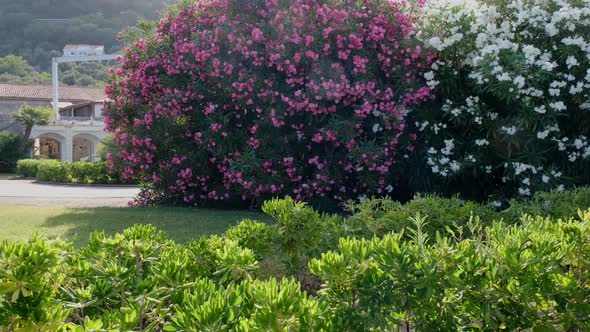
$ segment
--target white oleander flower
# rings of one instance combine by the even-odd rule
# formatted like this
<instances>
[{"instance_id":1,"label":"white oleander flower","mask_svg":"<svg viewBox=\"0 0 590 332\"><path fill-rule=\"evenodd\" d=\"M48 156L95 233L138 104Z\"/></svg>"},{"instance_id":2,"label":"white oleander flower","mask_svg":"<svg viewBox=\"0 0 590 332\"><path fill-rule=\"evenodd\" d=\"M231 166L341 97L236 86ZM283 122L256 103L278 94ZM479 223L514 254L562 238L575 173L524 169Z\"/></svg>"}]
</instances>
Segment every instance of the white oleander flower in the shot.
<instances>
[{"instance_id":1,"label":"white oleander flower","mask_svg":"<svg viewBox=\"0 0 590 332\"><path fill-rule=\"evenodd\" d=\"M559 102L553 102L549 104L549 106L557 111L562 111L567 109L566 105L561 101L557 101Z\"/></svg>"},{"instance_id":2,"label":"white oleander flower","mask_svg":"<svg viewBox=\"0 0 590 332\"><path fill-rule=\"evenodd\" d=\"M515 77L514 79L514 83L519 89L524 87L525 83L525 79L524 77L519 75L520 76Z\"/></svg>"},{"instance_id":3,"label":"white oleander flower","mask_svg":"<svg viewBox=\"0 0 590 332\"><path fill-rule=\"evenodd\" d=\"M531 192L529 188L522 188L522 187L518 189L520 195L527 196L528 196L532 193Z\"/></svg>"},{"instance_id":4,"label":"white oleander flower","mask_svg":"<svg viewBox=\"0 0 590 332\"><path fill-rule=\"evenodd\" d=\"M507 134L511 136L515 134L516 134L517 130L518 129L514 126L506 127L508 126L502 126L501 129Z\"/></svg>"},{"instance_id":5,"label":"white oleander flower","mask_svg":"<svg viewBox=\"0 0 590 332\"><path fill-rule=\"evenodd\" d=\"M577 60L574 56L569 56L566 60L566 64L569 70L572 67L577 66L579 64Z\"/></svg>"},{"instance_id":6,"label":"white oleander flower","mask_svg":"<svg viewBox=\"0 0 590 332\"><path fill-rule=\"evenodd\" d=\"M537 133L537 138L540 139L544 139L548 136L550 131L549 130L545 130Z\"/></svg>"},{"instance_id":7,"label":"white oleander flower","mask_svg":"<svg viewBox=\"0 0 590 332\"><path fill-rule=\"evenodd\" d=\"M476 145L481 146L488 145L489 143L490 142L486 139L476 139L475 142Z\"/></svg>"}]
</instances>

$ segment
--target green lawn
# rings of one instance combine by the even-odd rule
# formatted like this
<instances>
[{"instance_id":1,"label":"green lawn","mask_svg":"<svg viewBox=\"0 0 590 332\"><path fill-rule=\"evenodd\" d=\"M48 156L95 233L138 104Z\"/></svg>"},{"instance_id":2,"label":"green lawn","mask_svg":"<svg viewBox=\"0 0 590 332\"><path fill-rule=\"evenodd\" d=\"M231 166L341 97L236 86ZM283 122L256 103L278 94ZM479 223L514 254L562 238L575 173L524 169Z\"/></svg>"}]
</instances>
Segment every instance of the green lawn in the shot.
<instances>
[{"instance_id":1,"label":"green lawn","mask_svg":"<svg viewBox=\"0 0 590 332\"><path fill-rule=\"evenodd\" d=\"M199 237L203 235L218 234L223 232L229 227L246 218L268 221L266 216L258 212L158 207L152 208L93 208L77 209L53 207L0 206L0 240L21 240L26 239L36 230L42 235L52 239L58 237L72 241L78 246L86 244L90 233L94 231L104 231L108 234L120 232L126 228L138 223L145 224L149 223L166 232L171 239L181 242L185 242Z\"/></svg>"},{"instance_id":2,"label":"green lawn","mask_svg":"<svg viewBox=\"0 0 590 332\"><path fill-rule=\"evenodd\" d=\"M15 173L0 173L0 178L11 178L19 176Z\"/></svg>"}]
</instances>

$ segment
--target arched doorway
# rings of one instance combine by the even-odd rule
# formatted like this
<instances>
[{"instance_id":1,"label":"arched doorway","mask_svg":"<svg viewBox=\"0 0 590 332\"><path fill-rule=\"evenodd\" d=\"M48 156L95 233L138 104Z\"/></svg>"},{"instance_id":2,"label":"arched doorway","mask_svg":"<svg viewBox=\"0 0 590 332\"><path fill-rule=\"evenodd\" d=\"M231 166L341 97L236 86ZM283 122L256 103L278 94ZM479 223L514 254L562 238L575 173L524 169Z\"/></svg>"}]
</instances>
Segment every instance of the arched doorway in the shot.
<instances>
[{"instance_id":1,"label":"arched doorway","mask_svg":"<svg viewBox=\"0 0 590 332\"><path fill-rule=\"evenodd\" d=\"M60 159L61 154L60 149L60 142L52 138L47 137L43 137L39 139L39 154L40 158L47 159Z\"/></svg>"},{"instance_id":2,"label":"arched doorway","mask_svg":"<svg viewBox=\"0 0 590 332\"><path fill-rule=\"evenodd\" d=\"M46 159L63 159L64 138L56 134L46 133L48 134L43 134L34 140L33 151L33 157L37 158Z\"/></svg>"},{"instance_id":3,"label":"arched doorway","mask_svg":"<svg viewBox=\"0 0 590 332\"><path fill-rule=\"evenodd\" d=\"M100 141L97 137L89 134L78 134L73 137L72 147L73 149L72 156L74 161L94 161L97 146Z\"/></svg>"}]
</instances>

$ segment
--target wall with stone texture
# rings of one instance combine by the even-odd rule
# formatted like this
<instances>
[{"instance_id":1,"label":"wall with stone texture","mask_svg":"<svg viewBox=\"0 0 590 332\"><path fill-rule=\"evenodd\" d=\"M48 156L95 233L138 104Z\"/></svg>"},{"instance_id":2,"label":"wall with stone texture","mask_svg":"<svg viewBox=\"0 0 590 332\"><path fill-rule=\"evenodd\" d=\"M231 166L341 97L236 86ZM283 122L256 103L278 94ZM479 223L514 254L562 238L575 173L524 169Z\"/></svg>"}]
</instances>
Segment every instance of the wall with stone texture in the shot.
<instances>
[{"instance_id":1,"label":"wall with stone texture","mask_svg":"<svg viewBox=\"0 0 590 332\"><path fill-rule=\"evenodd\" d=\"M19 125L15 123L11 115L13 113L17 111L21 106L26 105L37 107L42 106L47 107L51 107L51 103L48 101L31 101L8 99L0 99L0 131L4 130L12 133L17 134L21 133L23 129Z\"/></svg>"}]
</instances>

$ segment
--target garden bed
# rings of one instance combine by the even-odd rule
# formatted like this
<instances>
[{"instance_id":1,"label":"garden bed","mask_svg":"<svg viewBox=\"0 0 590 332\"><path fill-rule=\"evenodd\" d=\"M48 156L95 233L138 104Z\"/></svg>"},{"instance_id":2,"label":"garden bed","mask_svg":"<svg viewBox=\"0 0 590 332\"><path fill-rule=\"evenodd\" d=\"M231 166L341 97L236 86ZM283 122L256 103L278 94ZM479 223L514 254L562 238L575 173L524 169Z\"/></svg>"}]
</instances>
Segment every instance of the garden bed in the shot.
<instances>
[{"instance_id":1,"label":"garden bed","mask_svg":"<svg viewBox=\"0 0 590 332\"><path fill-rule=\"evenodd\" d=\"M350 217L321 214L303 204L288 199L265 202L263 211L275 220L271 223L247 220L227 230L222 236L214 235L180 243L171 240L151 225L136 225L112 236L101 232L90 235L87 245L77 248L61 241L49 241L37 236L26 242L6 243L0 250L0 278L3 300L0 304L0 322L9 329L30 328L75 330L81 327L123 330L226 330L349 331L410 329L419 331L480 329L493 330L584 330L590 328L586 301L590 295L587 285L590 256L590 187L570 192L540 194L528 201L512 201L509 209L498 211L491 205L432 197L419 197L405 205L388 200L372 200L350 206Z\"/></svg>"}]
</instances>

